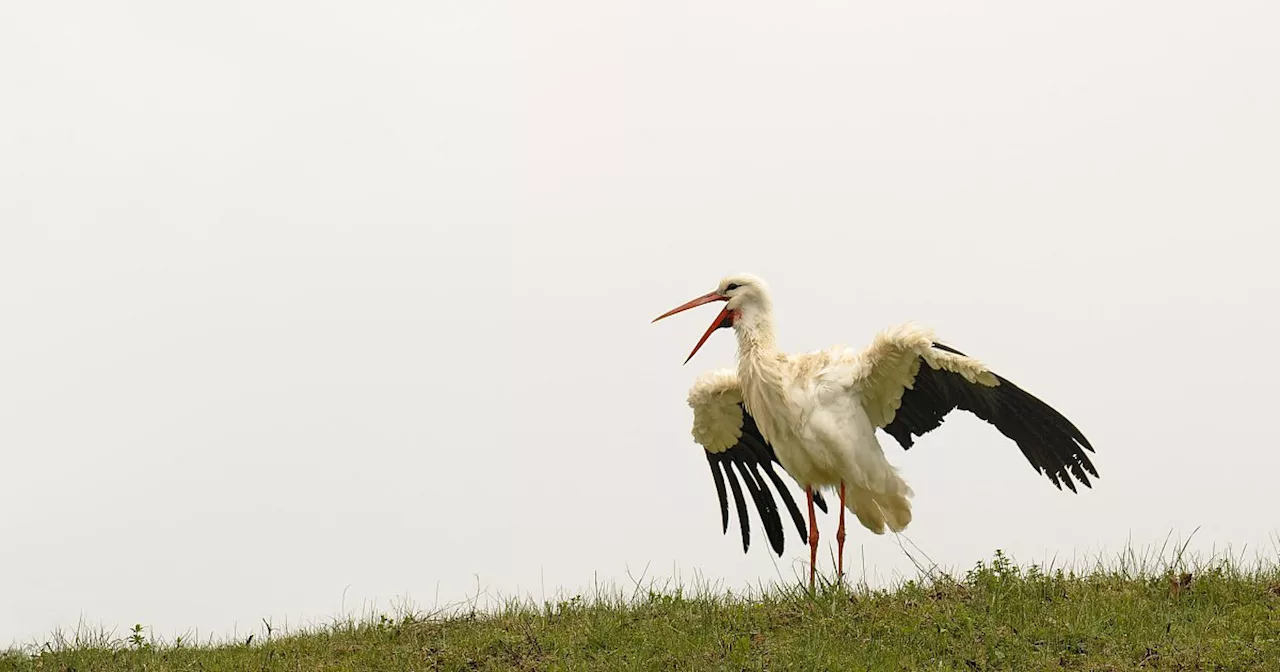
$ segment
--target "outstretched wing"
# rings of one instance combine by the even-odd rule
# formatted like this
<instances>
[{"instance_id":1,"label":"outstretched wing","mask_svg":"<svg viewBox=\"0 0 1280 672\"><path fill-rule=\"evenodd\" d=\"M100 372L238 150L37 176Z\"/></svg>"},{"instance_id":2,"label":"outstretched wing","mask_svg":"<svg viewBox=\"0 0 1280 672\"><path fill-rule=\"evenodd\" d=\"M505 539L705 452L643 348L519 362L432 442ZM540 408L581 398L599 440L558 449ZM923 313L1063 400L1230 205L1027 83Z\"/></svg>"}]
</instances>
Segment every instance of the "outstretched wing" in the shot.
<instances>
[{"instance_id":1,"label":"outstretched wing","mask_svg":"<svg viewBox=\"0 0 1280 672\"><path fill-rule=\"evenodd\" d=\"M1014 441L1031 465L1060 489L1064 484L1075 493L1075 480L1090 488L1089 474L1097 479L1098 473L1086 453L1095 451L1083 434L1062 414L1011 382L988 370L983 364L946 345L935 342L930 331L907 325L880 333L869 348L856 356L864 405L874 425L882 428L906 449L912 446L916 438L939 427L948 413L957 408L972 413Z\"/></svg>"},{"instance_id":2,"label":"outstretched wing","mask_svg":"<svg viewBox=\"0 0 1280 672\"><path fill-rule=\"evenodd\" d=\"M786 485L773 466L778 463L775 451L761 435L753 418L745 409L736 375L730 371L713 371L700 377L689 391L688 402L694 412L693 437L704 448L713 476L721 510L723 532L728 531L728 496L725 483L726 479L735 502L745 553L750 545L750 519L742 490L744 485L751 497L759 514L772 548L780 556L784 547L784 535L780 510L764 476L770 481L788 511L802 539L808 540L807 523ZM828 508L820 494L815 492L815 503L824 513Z\"/></svg>"}]
</instances>

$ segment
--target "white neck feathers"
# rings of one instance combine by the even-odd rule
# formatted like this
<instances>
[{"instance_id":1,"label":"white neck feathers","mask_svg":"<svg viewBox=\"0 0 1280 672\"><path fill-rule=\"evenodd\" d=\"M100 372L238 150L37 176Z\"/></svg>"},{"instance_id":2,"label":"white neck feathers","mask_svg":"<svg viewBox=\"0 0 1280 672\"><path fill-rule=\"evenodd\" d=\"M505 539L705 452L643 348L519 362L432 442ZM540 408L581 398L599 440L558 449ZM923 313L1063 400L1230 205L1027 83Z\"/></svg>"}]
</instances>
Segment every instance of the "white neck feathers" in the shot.
<instances>
[{"instance_id":1,"label":"white neck feathers","mask_svg":"<svg viewBox=\"0 0 1280 672\"><path fill-rule=\"evenodd\" d=\"M738 361L739 377L743 385L745 394L749 401L748 407L752 406L750 401L764 392L762 386L776 386L780 389L782 380L781 359L777 351L772 317L768 310L758 305L745 306L734 325L738 343Z\"/></svg>"}]
</instances>

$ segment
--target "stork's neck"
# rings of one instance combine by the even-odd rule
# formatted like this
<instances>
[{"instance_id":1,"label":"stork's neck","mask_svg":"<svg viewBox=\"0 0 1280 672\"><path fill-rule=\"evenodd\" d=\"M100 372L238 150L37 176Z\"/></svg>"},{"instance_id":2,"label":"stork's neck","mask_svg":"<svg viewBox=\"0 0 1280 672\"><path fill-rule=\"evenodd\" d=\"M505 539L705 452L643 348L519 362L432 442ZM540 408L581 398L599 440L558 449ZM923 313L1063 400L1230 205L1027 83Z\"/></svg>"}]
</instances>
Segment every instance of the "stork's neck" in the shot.
<instances>
[{"instance_id":1,"label":"stork's neck","mask_svg":"<svg viewBox=\"0 0 1280 672\"><path fill-rule=\"evenodd\" d=\"M769 310L756 308L742 310L735 320L734 327L738 342L738 357L740 368L746 367L755 368L754 365L766 360L773 360L777 353L773 321Z\"/></svg>"},{"instance_id":2,"label":"stork's neck","mask_svg":"<svg viewBox=\"0 0 1280 672\"><path fill-rule=\"evenodd\" d=\"M757 423L766 417L763 413L768 409L781 407L781 398L784 388L785 368L782 363L783 358L776 349L773 323L769 311L745 311L735 320L734 327L738 341L738 373L747 410L757 417ZM762 427L761 432L769 432L768 436L776 436L771 430Z\"/></svg>"},{"instance_id":3,"label":"stork's neck","mask_svg":"<svg viewBox=\"0 0 1280 672\"><path fill-rule=\"evenodd\" d=\"M734 326L738 342L739 356L762 354L775 349L775 334L771 317L766 313L758 313L753 315L749 313L739 317Z\"/></svg>"}]
</instances>

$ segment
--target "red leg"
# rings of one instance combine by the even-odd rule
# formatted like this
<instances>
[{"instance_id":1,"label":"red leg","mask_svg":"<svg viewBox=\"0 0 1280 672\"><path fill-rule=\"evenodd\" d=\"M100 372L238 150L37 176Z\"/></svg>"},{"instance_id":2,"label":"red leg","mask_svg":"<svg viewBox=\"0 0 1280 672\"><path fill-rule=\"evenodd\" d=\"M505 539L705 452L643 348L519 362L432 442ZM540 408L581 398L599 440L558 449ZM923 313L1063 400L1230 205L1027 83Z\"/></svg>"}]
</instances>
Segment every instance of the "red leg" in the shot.
<instances>
[{"instance_id":1,"label":"red leg","mask_svg":"<svg viewBox=\"0 0 1280 672\"><path fill-rule=\"evenodd\" d=\"M810 575L810 587L811 593L814 589L815 583L816 561L819 538L814 505L814 496L812 486L806 489L809 517L809 542L811 554Z\"/></svg>"},{"instance_id":2,"label":"red leg","mask_svg":"<svg viewBox=\"0 0 1280 672\"><path fill-rule=\"evenodd\" d=\"M840 485L840 501L839 524L836 536L838 544L838 579L842 580L844 575L843 570L843 548L846 536L845 533L845 498L846 492L843 480Z\"/></svg>"}]
</instances>

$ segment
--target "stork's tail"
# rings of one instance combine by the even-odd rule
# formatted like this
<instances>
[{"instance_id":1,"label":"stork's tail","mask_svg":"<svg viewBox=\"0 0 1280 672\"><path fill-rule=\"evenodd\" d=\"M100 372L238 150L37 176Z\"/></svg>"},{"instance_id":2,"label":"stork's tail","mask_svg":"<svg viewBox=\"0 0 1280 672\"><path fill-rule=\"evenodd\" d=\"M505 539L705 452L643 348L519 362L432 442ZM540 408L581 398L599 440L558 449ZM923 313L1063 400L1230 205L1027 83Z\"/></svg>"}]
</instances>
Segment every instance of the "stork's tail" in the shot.
<instances>
[{"instance_id":1,"label":"stork's tail","mask_svg":"<svg viewBox=\"0 0 1280 672\"><path fill-rule=\"evenodd\" d=\"M886 528L895 533L903 531L912 520L911 504L909 499L914 493L893 467L888 466L888 470L875 482L861 485L847 484L846 506L858 519L863 526L876 534L883 534Z\"/></svg>"}]
</instances>

